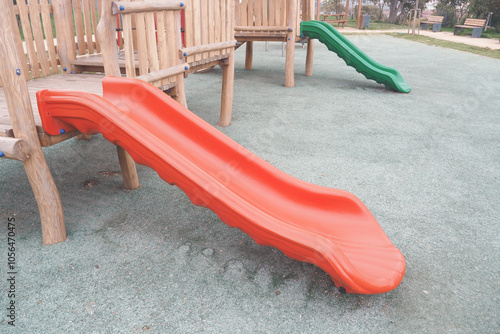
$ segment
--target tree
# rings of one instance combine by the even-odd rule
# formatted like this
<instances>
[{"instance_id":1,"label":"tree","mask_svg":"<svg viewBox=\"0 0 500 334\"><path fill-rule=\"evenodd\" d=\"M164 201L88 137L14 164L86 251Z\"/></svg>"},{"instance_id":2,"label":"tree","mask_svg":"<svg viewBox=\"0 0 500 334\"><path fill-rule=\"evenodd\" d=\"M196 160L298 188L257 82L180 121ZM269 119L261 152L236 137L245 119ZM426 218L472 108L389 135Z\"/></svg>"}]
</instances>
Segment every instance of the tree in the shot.
<instances>
[{"instance_id":1,"label":"tree","mask_svg":"<svg viewBox=\"0 0 500 334\"><path fill-rule=\"evenodd\" d=\"M493 13L492 19L489 25L499 27L500 23L500 0L471 0L469 7L469 15L477 18L486 19L486 18L490 12Z\"/></svg>"},{"instance_id":2,"label":"tree","mask_svg":"<svg viewBox=\"0 0 500 334\"><path fill-rule=\"evenodd\" d=\"M405 17L408 14L409 10L415 8L416 0L387 0L390 9L388 18L388 22L391 23L401 22ZM419 9L423 9L425 5L429 0L419 0Z\"/></svg>"},{"instance_id":3,"label":"tree","mask_svg":"<svg viewBox=\"0 0 500 334\"><path fill-rule=\"evenodd\" d=\"M437 14L445 17L443 24L445 26L453 26L461 21L463 17L467 15L467 11L469 3L469 0L441 0L436 7Z\"/></svg>"},{"instance_id":4,"label":"tree","mask_svg":"<svg viewBox=\"0 0 500 334\"><path fill-rule=\"evenodd\" d=\"M390 0L388 1L389 5L389 11L388 22L391 23L396 23L397 19L398 19L398 15L401 11L405 4L409 2L411 0Z\"/></svg>"},{"instance_id":5,"label":"tree","mask_svg":"<svg viewBox=\"0 0 500 334\"><path fill-rule=\"evenodd\" d=\"M448 26L453 26L460 23L465 20L466 17L471 17L475 18L486 19L489 13L492 13L492 18L489 25L498 27L500 24L500 1L496 0L440 0L436 8L437 15L446 16L443 25Z\"/></svg>"},{"instance_id":6,"label":"tree","mask_svg":"<svg viewBox=\"0 0 500 334\"><path fill-rule=\"evenodd\" d=\"M345 7L342 3L342 0L323 0L322 3L321 8L322 6L322 11L327 14L339 13L343 13L345 11Z\"/></svg>"},{"instance_id":7,"label":"tree","mask_svg":"<svg viewBox=\"0 0 500 334\"><path fill-rule=\"evenodd\" d=\"M380 11L383 11L384 6L385 8L386 2L385 0L372 0L372 2L374 5L379 7Z\"/></svg>"}]
</instances>

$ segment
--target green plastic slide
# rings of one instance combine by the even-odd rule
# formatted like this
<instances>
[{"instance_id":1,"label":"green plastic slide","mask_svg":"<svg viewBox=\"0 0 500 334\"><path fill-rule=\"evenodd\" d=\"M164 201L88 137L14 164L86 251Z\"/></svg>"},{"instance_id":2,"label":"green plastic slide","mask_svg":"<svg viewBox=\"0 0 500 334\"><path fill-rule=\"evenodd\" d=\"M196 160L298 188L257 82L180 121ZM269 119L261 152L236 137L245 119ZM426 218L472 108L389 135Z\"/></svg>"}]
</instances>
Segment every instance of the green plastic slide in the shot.
<instances>
[{"instance_id":1,"label":"green plastic slide","mask_svg":"<svg viewBox=\"0 0 500 334\"><path fill-rule=\"evenodd\" d=\"M385 85L386 89L405 93L409 93L412 89L404 80L400 74L396 69L383 65L375 61L367 55L351 42L329 23L314 20L312 21L303 21L301 24L301 34L320 41L327 46L330 51L334 52L345 61L348 66L352 66L358 72L362 74L368 79L374 80L378 83Z\"/></svg>"}]
</instances>

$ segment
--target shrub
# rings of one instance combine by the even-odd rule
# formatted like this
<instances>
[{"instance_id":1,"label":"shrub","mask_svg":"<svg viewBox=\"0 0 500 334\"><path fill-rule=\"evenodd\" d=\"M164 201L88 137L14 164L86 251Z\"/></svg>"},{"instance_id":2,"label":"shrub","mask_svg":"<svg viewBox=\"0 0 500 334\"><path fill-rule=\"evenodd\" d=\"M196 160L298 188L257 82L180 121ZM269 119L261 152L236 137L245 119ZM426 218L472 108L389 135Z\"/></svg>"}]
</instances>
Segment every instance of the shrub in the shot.
<instances>
[{"instance_id":1,"label":"shrub","mask_svg":"<svg viewBox=\"0 0 500 334\"><path fill-rule=\"evenodd\" d=\"M372 5L363 5L361 8L361 15L366 15L366 14L370 15L372 20L381 21L385 20L384 19L384 15L382 11L378 6ZM358 7L356 4L353 9L353 16L357 16Z\"/></svg>"}]
</instances>

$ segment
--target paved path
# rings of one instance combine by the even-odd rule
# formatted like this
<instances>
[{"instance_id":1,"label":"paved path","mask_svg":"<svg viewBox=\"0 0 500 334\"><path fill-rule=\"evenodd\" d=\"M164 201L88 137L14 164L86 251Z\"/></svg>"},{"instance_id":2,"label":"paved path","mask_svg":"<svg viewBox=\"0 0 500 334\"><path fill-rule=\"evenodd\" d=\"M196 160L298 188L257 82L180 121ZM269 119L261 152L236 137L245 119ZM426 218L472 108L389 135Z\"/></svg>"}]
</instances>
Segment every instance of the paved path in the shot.
<instances>
[{"instance_id":1,"label":"paved path","mask_svg":"<svg viewBox=\"0 0 500 334\"><path fill-rule=\"evenodd\" d=\"M480 47L484 47L489 48L493 50L500 50L500 42L498 39L480 38L473 38L470 36L461 36L455 35L451 32L433 32L430 30L420 30L420 35L431 37L437 39L443 40L475 46ZM393 33L406 33L409 31L406 29L380 30L361 30L347 27L340 30L341 32L352 33L370 34Z\"/></svg>"}]
</instances>

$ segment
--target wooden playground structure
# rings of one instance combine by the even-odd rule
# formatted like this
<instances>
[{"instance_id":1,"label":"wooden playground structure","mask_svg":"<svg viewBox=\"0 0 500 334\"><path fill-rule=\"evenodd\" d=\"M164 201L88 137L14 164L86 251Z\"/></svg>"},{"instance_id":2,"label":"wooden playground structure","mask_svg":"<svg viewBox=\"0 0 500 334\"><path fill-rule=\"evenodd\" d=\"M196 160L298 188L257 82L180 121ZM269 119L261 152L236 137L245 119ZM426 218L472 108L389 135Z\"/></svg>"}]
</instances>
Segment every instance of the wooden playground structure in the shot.
<instances>
[{"instance_id":1,"label":"wooden playground structure","mask_svg":"<svg viewBox=\"0 0 500 334\"><path fill-rule=\"evenodd\" d=\"M44 245L65 241L66 235L63 211L59 194L48 167L42 149L79 135L77 130L55 136L47 135L42 128L34 95L37 90L49 88L60 89L73 89L102 94L101 80L105 75L135 77L153 84L183 105L187 105L183 80L188 74L218 65L223 69L220 126L229 126L231 119L234 79L234 52L236 47L246 43L245 69L252 69L253 41L280 41L286 43L285 87L294 87L294 63L295 43L304 39L300 34L300 21L314 19L316 0L151 0L147 1L77 0L37 0L19 1L14 5L13 0L0 0L4 13L0 25L0 56L2 60L0 71L0 86L4 87L0 100L0 157L22 161L39 207ZM124 149L117 147L125 189L137 189L139 182L134 161ZM313 41L306 38L307 46L306 75L311 76L313 71Z\"/></svg>"},{"instance_id":2,"label":"wooden playground structure","mask_svg":"<svg viewBox=\"0 0 500 334\"><path fill-rule=\"evenodd\" d=\"M295 43L304 39L300 35L300 27L301 17L300 13L302 13L302 20L311 20L314 16L314 6L315 2L311 0L304 0L300 1L292 0L278 0L274 1L262 0L243 0L236 5L236 15L235 38L241 43L246 43L246 47L245 70L252 70L253 50L253 41L280 41L286 43L285 87L294 87L294 65ZM312 41L308 41L306 68L305 75L312 76L313 49L313 45Z\"/></svg>"}]
</instances>

